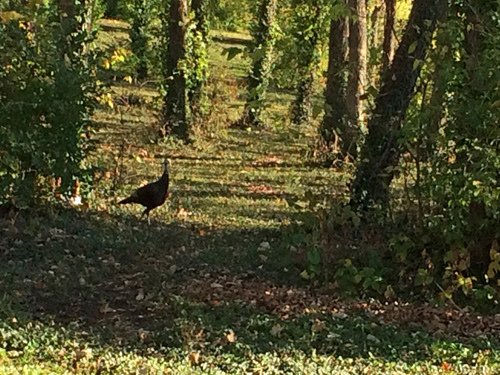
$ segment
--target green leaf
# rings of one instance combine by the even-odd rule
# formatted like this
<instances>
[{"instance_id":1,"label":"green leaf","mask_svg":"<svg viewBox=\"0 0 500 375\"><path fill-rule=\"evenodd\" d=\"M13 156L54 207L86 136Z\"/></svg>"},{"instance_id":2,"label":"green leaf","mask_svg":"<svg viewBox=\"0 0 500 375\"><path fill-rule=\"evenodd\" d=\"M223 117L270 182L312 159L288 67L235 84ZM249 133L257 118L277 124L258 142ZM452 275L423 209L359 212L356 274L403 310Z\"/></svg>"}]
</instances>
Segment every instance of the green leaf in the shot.
<instances>
[{"instance_id":1,"label":"green leaf","mask_svg":"<svg viewBox=\"0 0 500 375\"><path fill-rule=\"evenodd\" d=\"M319 265L321 261L321 259L319 251L316 249L312 249L314 250L310 250L307 254L308 262L313 265Z\"/></svg>"},{"instance_id":2,"label":"green leaf","mask_svg":"<svg viewBox=\"0 0 500 375\"><path fill-rule=\"evenodd\" d=\"M415 51L418 44L418 42L417 41L413 42L409 47L408 50L408 54L413 54Z\"/></svg>"},{"instance_id":3,"label":"green leaf","mask_svg":"<svg viewBox=\"0 0 500 375\"><path fill-rule=\"evenodd\" d=\"M419 68L423 63L423 61L419 59L415 59L414 63L413 64L413 70L415 70L419 69Z\"/></svg>"}]
</instances>

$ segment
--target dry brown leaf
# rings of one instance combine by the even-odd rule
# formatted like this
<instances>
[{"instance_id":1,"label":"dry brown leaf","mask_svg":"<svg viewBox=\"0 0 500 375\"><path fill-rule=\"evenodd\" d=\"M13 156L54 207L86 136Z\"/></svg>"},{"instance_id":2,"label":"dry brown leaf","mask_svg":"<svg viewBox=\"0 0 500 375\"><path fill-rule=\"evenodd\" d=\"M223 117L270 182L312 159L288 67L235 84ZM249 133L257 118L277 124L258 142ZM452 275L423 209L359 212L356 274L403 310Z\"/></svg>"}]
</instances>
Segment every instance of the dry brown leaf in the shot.
<instances>
[{"instance_id":1,"label":"dry brown leaf","mask_svg":"<svg viewBox=\"0 0 500 375\"><path fill-rule=\"evenodd\" d=\"M193 351L188 354L188 361L189 361L191 365L199 365L201 361L201 354L198 352Z\"/></svg>"},{"instance_id":2,"label":"dry brown leaf","mask_svg":"<svg viewBox=\"0 0 500 375\"><path fill-rule=\"evenodd\" d=\"M236 342L237 338L237 337L234 331L233 330L229 330L226 334L225 337L228 343L232 343Z\"/></svg>"},{"instance_id":3,"label":"dry brown leaf","mask_svg":"<svg viewBox=\"0 0 500 375\"><path fill-rule=\"evenodd\" d=\"M237 300L276 315L283 319L288 319L299 315L308 314L324 313L336 319L346 319L349 315L362 312L374 318L378 324L386 324L417 327L435 335L466 338L481 336L499 337L500 333L500 315L479 316L472 311L461 311L448 307L441 307L437 308L427 304L417 305L408 303L402 304L395 301L386 305L376 301L345 301L331 298L331 289L310 291L304 288L293 288L275 285L271 282L258 279L248 275L243 278L224 275L220 271L216 274L206 273L187 283L177 286L186 294L195 300L214 306ZM279 326L275 326L273 331L277 336L280 331ZM315 323L314 329L321 329L321 323Z\"/></svg>"},{"instance_id":4,"label":"dry brown leaf","mask_svg":"<svg viewBox=\"0 0 500 375\"><path fill-rule=\"evenodd\" d=\"M138 293L135 298L138 301L144 300L145 296L144 294L144 290L142 288L140 289L139 289Z\"/></svg>"},{"instance_id":5,"label":"dry brown leaf","mask_svg":"<svg viewBox=\"0 0 500 375\"><path fill-rule=\"evenodd\" d=\"M275 336L280 336L281 332L283 331L284 327L278 323L278 324L273 325L273 327L271 329L271 335L277 337Z\"/></svg>"},{"instance_id":6,"label":"dry brown leaf","mask_svg":"<svg viewBox=\"0 0 500 375\"><path fill-rule=\"evenodd\" d=\"M147 158L149 155L148 151L146 149L140 148L139 148L136 153L139 157L140 156L144 158Z\"/></svg>"},{"instance_id":7,"label":"dry brown leaf","mask_svg":"<svg viewBox=\"0 0 500 375\"><path fill-rule=\"evenodd\" d=\"M452 369L452 365L446 361L442 363L441 366L440 366L443 371L451 371Z\"/></svg>"},{"instance_id":8,"label":"dry brown leaf","mask_svg":"<svg viewBox=\"0 0 500 375\"><path fill-rule=\"evenodd\" d=\"M99 308L99 311L103 314L111 313L116 312L116 310L110 307L108 303L107 302Z\"/></svg>"},{"instance_id":9,"label":"dry brown leaf","mask_svg":"<svg viewBox=\"0 0 500 375\"><path fill-rule=\"evenodd\" d=\"M179 208L177 212L177 216L180 218L186 218L188 217L190 213L188 211L181 207L182 208Z\"/></svg>"},{"instance_id":10,"label":"dry brown leaf","mask_svg":"<svg viewBox=\"0 0 500 375\"><path fill-rule=\"evenodd\" d=\"M247 190L253 193L268 194L273 194L276 192L275 191L271 186L263 185L252 185L248 186Z\"/></svg>"},{"instance_id":11,"label":"dry brown leaf","mask_svg":"<svg viewBox=\"0 0 500 375\"><path fill-rule=\"evenodd\" d=\"M325 322L318 319L316 319L312 325L311 330L312 328L312 331L317 333L322 331L326 329L326 325Z\"/></svg>"}]
</instances>

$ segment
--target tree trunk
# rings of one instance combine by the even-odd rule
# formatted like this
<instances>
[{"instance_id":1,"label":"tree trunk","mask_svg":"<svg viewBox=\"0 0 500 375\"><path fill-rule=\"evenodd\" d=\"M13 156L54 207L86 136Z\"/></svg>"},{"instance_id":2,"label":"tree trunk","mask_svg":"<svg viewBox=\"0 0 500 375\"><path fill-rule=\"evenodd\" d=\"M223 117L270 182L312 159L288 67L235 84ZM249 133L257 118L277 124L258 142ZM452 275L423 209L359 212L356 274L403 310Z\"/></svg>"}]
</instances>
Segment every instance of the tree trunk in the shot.
<instances>
[{"instance_id":1,"label":"tree trunk","mask_svg":"<svg viewBox=\"0 0 500 375\"><path fill-rule=\"evenodd\" d=\"M200 32L205 40L208 39L208 27L206 18L207 6L207 0L192 0L191 7L193 13L195 18L196 24L196 30Z\"/></svg>"},{"instance_id":2,"label":"tree trunk","mask_svg":"<svg viewBox=\"0 0 500 375\"><path fill-rule=\"evenodd\" d=\"M301 76L296 88L296 95L295 99L292 104L291 114L292 116L292 123L296 125L300 125L305 124L309 121L312 115L312 105L311 101L313 92L314 78L314 74L313 67L311 66L309 67L312 69L305 73L305 75Z\"/></svg>"},{"instance_id":3,"label":"tree trunk","mask_svg":"<svg viewBox=\"0 0 500 375\"><path fill-rule=\"evenodd\" d=\"M85 12L84 11L85 4L84 0L81 5L76 5L73 0L58 0L59 20L62 33L61 32L60 46L59 50L63 59L73 60L77 56L85 52L85 42L76 40L72 36L72 34L76 33L84 27L85 18L84 20ZM82 18L76 17L81 14Z\"/></svg>"},{"instance_id":4,"label":"tree trunk","mask_svg":"<svg viewBox=\"0 0 500 375\"><path fill-rule=\"evenodd\" d=\"M385 12L384 35L383 43L382 66L382 71L385 72L388 68L393 58L395 45L394 40L395 40L394 35L395 22L396 10L396 0L385 0Z\"/></svg>"},{"instance_id":5,"label":"tree trunk","mask_svg":"<svg viewBox=\"0 0 500 375\"><path fill-rule=\"evenodd\" d=\"M192 0L191 7L195 20L195 26L194 31L196 34L194 49L193 53L194 65L192 74L194 82L188 94L191 113L193 117L197 117L200 115L202 94L204 85L207 79L208 72L207 67L208 52L207 51L209 41L208 37L208 27L206 19L206 0Z\"/></svg>"},{"instance_id":6,"label":"tree trunk","mask_svg":"<svg viewBox=\"0 0 500 375\"><path fill-rule=\"evenodd\" d=\"M389 199L389 189L401 151L400 139L402 122L414 91L417 78L419 74L436 25L440 7L445 0L438 0L431 2L424 0L415 0L413 5L408 23L400 45L396 52L392 65L383 75L381 88L375 104L375 109L368 123L369 132L361 154L361 162L356 172L352 187L351 204L356 208L366 209L374 205L379 205L384 209L388 207Z\"/></svg>"},{"instance_id":7,"label":"tree trunk","mask_svg":"<svg viewBox=\"0 0 500 375\"><path fill-rule=\"evenodd\" d=\"M58 6L60 14L63 18L68 18L70 19L75 17L75 6L73 1L69 0L59 0L58 2Z\"/></svg>"},{"instance_id":8,"label":"tree trunk","mask_svg":"<svg viewBox=\"0 0 500 375\"><path fill-rule=\"evenodd\" d=\"M69 0L59 0L58 5L61 27L64 35L68 35L74 32L78 26L75 17L75 6L73 1Z\"/></svg>"},{"instance_id":9,"label":"tree trunk","mask_svg":"<svg viewBox=\"0 0 500 375\"><path fill-rule=\"evenodd\" d=\"M347 61L347 34L348 30L346 17L340 17L332 20L330 24L329 43L329 56L328 63L327 80L325 92L325 114L320 129L320 133L323 140L327 146L333 153L335 158L341 160L344 155L348 154L352 144L347 141L352 138L350 134L353 131L349 128L347 120L347 113L345 99L345 91L346 85L345 74L345 69Z\"/></svg>"},{"instance_id":10,"label":"tree trunk","mask_svg":"<svg viewBox=\"0 0 500 375\"><path fill-rule=\"evenodd\" d=\"M349 26L349 54L350 72L346 92L346 101L348 114L349 126L353 131L345 135L344 143L349 146L349 154L356 158L356 145L359 134L360 127L363 121L363 106L360 98L363 93L366 84L367 66L367 21L366 0L348 0L348 4L352 11L355 17L350 19Z\"/></svg>"},{"instance_id":11,"label":"tree trunk","mask_svg":"<svg viewBox=\"0 0 500 375\"><path fill-rule=\"evenodd\" d=\"M105 17L108 18L115 18L118 14L118 6L119 0L107 0L106 3L104 14Z\"/></svg>"},{"instance_id":12,"label":"tree trunk","mask_svg":"<svg viewBox=\"0 0 500 375\"><path fill-rule=\"evenodd\" d=\"M319 61L319 55L317 50L319 39L319 25L321 14L321 7L317 3L314 7L314 13L305 17L301 17L299 21L302 21L303 31L302 29L300 35L303 40L296 40L296 43L301 43L303 52L298 73L299 75L296 90L296 96L293 102L291 111L292 115L292 124L300 125L308 122L312 115L312 105L311 101L313 92L314 78L314 73ZM312 28L311 33L305 37L307 31L304 30Z\"/></svg>"},{"instance_id":13,"label":"tree trunk","mask_svg":"<svg viewBox=\"0 0 500 375\"><path fill-rule=\"evenodd\" d=\"M186 56L186 48L185 44L186 34L187 4L187 0L171 0L170 5L168 24L169 37L166 60L166 72L165 70L167 91L164 101L163 116L163 120L166 134L172 134L185 142L189 141L188 127L186 115L186 78L185 73L181 65Z\"/></svg>"},{"instance_id":14,"label":"tree trunk","mask_svg":"<svg viewBox=\"0 0 500 375\"><path fill-rule=\"evenodd\" d=\"M435 140L438 134L441 123L444 113L444 108L443 104L446 91L447 79L445 71L452 58L452 47L450 49L451 37L446 29L446 18L448 11L448 3L444 3L440 13L441 17L438 21L438 29L436 39L436 50L435 63L433 75L433 85L431 97L429 103L429 121L427 127L427 140L424 151L425 157L428 157L434 149L436 144Z\"/></svg>"},{"instance_id":15,"label":"tree trunk","mask_svg":"<svg viewBox=\"0 0 500 375\"><path fill-rule=\"evenodd\" d=\"M262 125L261 115L264 108L264 101L269 82L271 70L274 39L273 30L276 12L277 0L261 0L258 13L258 19L256 24L253 28L254 47L252 53L252 59L253 59L251 72L248 78L248 91L247 98L243 115L238 124L240 126L258 126Z\"/></svg>"},{"instance_id":16,"label":"tree trunk","mask_svg":"<svg viewBox=\"0 0 500 375\"><path fill-rule=\"evenodd\" d=\"M489 23L487 15L499 8L494 0L488 0L475 7L465 6L464 45L465 53L463 57L467 73L466 82L462 95L466 98L481 97L488 86L488 77L481 72L482 58L487 47L487 40L484 30L495 30L495 23ZM490 252L493 243L498 236L498 222L488 213L487 204L482 195L472 198L469 204L469 214L467 218L469 233L469 241L468 245L471 268L478 277L483 277L491 261ZM494 137L489 137L474 131L470 131L470 122L465 121L461 124L462 129L461 136L457 140L457 149L463 148L467 151L467 140L476 137L484 142L483 144L492 144ZM457 153L457 161L465 170L468 165L480 165L484 161L466 151Z\"/></svg>"},{"instance_id":17,"label":"tree trunk","mask_svg":"<svg viewBox=\"0 0 500 375\"><path fill-rule=\"evenodd\" d=\"M370 7L367 8L367 12L369 15L369 19L370 23L367 31L368 37L367 48L369 56L373 53L369 51L374 51L378 49L380 38L381 24L381 20L383 15L383 11L382 0L372 0L372 4L368 3L372 8L370 15ZM364 87L377 87L380 79L381 78L377 76L380 71L379 64L372 60L371 63L367 63L367 80ZM368 57L367 60L371 60Z\"/></svg>"},{"instance_id":18,"label":"tree trunk","mask_svg":"<svg viewBox=\"0 0 500 375\"><path fill-rule=\"evenodd\" d=\"M133 0L132 24L130 29L131 49L137 60L136 69L137 78L142 80L146 78L148 74L147 57L147 49L148 43L147 30L150 16L148 7L145 2L150 0Z\"/></svg>"}]
</instances>

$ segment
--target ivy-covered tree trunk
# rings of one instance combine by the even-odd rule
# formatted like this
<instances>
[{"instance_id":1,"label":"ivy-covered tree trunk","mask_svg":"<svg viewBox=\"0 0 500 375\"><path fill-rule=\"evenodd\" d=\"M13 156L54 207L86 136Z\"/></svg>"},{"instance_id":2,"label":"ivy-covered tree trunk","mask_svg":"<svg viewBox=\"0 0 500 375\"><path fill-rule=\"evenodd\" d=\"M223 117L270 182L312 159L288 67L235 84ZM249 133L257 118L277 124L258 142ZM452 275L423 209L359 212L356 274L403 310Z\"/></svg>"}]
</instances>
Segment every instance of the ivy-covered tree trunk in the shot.
<instances>
[{"instance_id":1,"label":"ivy-covered tree trunk","mask_svg":"<svg viewBox=\"0 0 500 375\"><path fill-rule=\"evenodd\" d=\"M310 120L312 113L312 107L311 100L313 92L314 77L314 73L319 61L319 51L317 50L319 39L319 31L321 20L321 8L320 4L314 4L311 10L313 14L308 14L304 17L303 15L297 15L297 21L304 28L300 32L296 40L302 53L299 69L297 73L299 74L296 90L296 97L292 104L291 112L292 116L292 123L299 125L306 123Z\"/></svg>"},{"instance_id":2,"label":"ivy-covered tree trunk","mask_svg":"<svg viewBox=\"0 0 500 375\"><path fill-rule=\"evenodd\" d=\"M352 187L351 203L355 208L364 209L375 205L387 209L389 201L389 188L397 166L402 147L400 143L402 122L414 91L416 82L434 31L440 7L445 0L438 0L431 2L424 0L414 0L409 20L399 47L396 52L392 65L383 75L381 88L376 100L374 111L368 123L369 132L361 153L361 161L356 171Z\"/></svg>"},{"instance_id":3,"label":"ivy-covered tree trunk","mask_svg":"<svg viewBox=\"0 0 500 375\"><path fill-rule=\"evenodd\" d=\"M367 55L371 57L367 57L367 68L365 88L378 86L380 67L378 63L374 59L373 52L377 50L380 43L380 37L381 31L383 32L381 25L382 24L383 12L382 0L375 0L371 2L373 3L367 2L367 11L369 23L367 27L367 51Z\"/></svg>"},{"instance_id":4,"label":"ivy-covered tree trunk","mask_svg":"<svg viewBox=\"0 0 500 375\"><path fill-rule=\"evenodd\" d=\"M208 46L209 40L207 18L207 7L206 0L192 0L191 9L194 16L195 27L194 28L192 37L193 68L190 74L191 78L191 86L188 94L191 113L196 118L200 113L203 88L208 76Z\"/></svg>"},{"instance_id":5,"label":"ivy-covered tree trunk","mask_svg":"<svg viewBox=\"0 0 500 375\"><path fill-rule=\"evenodd\" d=\"M353 131L344 133L344 144L350 147L342 152L348 153L354 158L356 157L357 149L356 145L364 112L361 97L365 89L367 74L367 15L366 0L348 0L348 4L354 16L350 18L349 27L349 62L350 66L348 82L346 92L346 98L349 126Z\"/></svg>"},{"instance_id":6,"label":"ivy-covered tree trunk","mask_svg":"<svg viewBox=\"0 0 500 375\"><path fill-rule=\"evenodd\" d=\"M119 0L106 0L105 5L104 16L108 18L113 18L117 16L118 14L118 8Z\"/></svg>"},{"instance_id":7,"label":"ivy-covered tree trunk","mask_svg":"<svg viewBox=\"0 0 500 375\"><path fill-rule=\"evenodd\" d=\"M148 73L147 59L148 39L148 28L151 15L150 14L150 5L148 5L149 0L133 0L132 7L133 9L131 26L129 35L131 40L131 49L136 59L136 73L138 79L143 79L147 77Z\"/></svg>"},{"instance_id":8,"label":"ivy-covered tree trunk","mask_svg":"<svg viewBox=\"0 0 500 375\"><path fill-rule=\"evenodd\" d=\"M186 142L189 141L189 132L186 113L186 73L182 67L182 63L186 57L186 31L187 9L187 0L170 0L169 19L164 21L168 23L168 43L166 60L165 65L165 73L166 95L164 99L163 116L163 121L166 135L171 134Z\"/></svg>"},{"instance_id":9,"label":"ivy-covered tree trunk","mask_svg":"<svg viewBox=\"0 0 500 375\"><path fill-rule=\"evenodd\" d=\"M440 18L438 21L438 29L436 33L436 47L434 53L434 71L432 75L433 84L431 97L429 103L429 117L426 136L427 140L425 145L422 146L427 149L423 151L428 157L434 149L436 144L435 140L438 135L439 130L444 114L444 98L446 91L448 77L446 76L446 72L450 67L452 56L452 50L449 45L453 42L452 37L446 27L446 17L448 13L448 3L443 3L443 8L439 10Z\"/></svg>"},{"instance_id":10,"label":"ivy-covered tree trunk","mask_svg":"<svg viewBox=\"0 0 500 375\"><path fill-rule=\"evenodd\" d=\"M200 32L205 40L208 39L208 32L209 32L207 20L207 0L192 0L191 9L194 14L195 19L196 23L196 30Z\"/></svg>"},{"instance_id":11,"label":"ivy-covered tree trunk","mask_svg":"<svg viewBox=\"0 0 500 375\"><path fill-rule=\"evenodd\" d=\"M481 102L491 100L494 104L494 97L498 98L498 80L493 79L491 74L485 74L485 70L492 66L485 56L493 54L488 38L495 29L498 36L498 19L490 16L500 9L498 2L494 0L488 0L477 4L464 6L465 19L464 26L464 53L462 57L464 63L466 75L460 98L466 102L460 105L462 111L477 100L477 107L481 107ZM498 128L498 109L496 117L491 115L490 120L483 123L470 111L465 111L464 116L453 125L457 130L456 145L456 162L463 171L464 175L470 174L486 180L489 166L477 167L483 163L488 164L485 160L484 155L474 152L474 141L482 148L486 148L494 142L498 142L500 132L491 129ZM494 209L487 203L489 199L486 194L472 197L468 205L468 246L471 268L477 276L483 278L492 259L490 252L493 242L499 239L498 220L494 219ZM496 84L496 96L493 88ZM497 168L496 177L500 175ZM485 125L489 123L491 128ZM484 93L489 91L490 95Z\"/></svg>"},{"instance_id":12,"label":"ivy-covered tree trunk","mask_svg":"<svg viewBox=\"0 0 500 375\"><path fill-rule=\"evenodd\" d=\"M347 61L347 37L348 29L347 18L344 16L339 16L331 20L329 35L329 56L328 63L327 80L325 92L325 114L320 127L320 134L324 142L333 154L333 159L340 160L348 153L352 145L344 142L345 140L352 139L351 130L348 125L347 118L347 112L345 99L346 89L346 77L345 77Z\"/></svg>"},{"instance_id":13,"label":"ivy-covered tree trunk","mask_svg":"<svg viewBox=\"0 0 500 375\"><path fill-rule=\"evenodd\" d=\"M396 11L396 0L385 0L385 11L384 34L383 42L382 65L382 71L385 71L389 66L393 58L395 45L394 40L394 34Z\"/></svg>"},{"instance_id":14,"label":"ivy-covered tree trunk","mask_svg":"<svg viewBox=\"0 0 500 375\"><path fill-rule=\"evenodd\" d=\"M268 88L273 57L273 47L275 38L273 34L277 3L277 0L261 0L259 7L257 19L252 29L253 40L252 61L252 66L251 71L248 77L247 98L242 118L238 122L238 126L258 126L262 125L261 115L264 108L264 103L266 92Z\"/></svg>"},{"instance_id":15,"label":"ivy-covered tree trunk","mask_svg":"<svg viewBox=\"0 0 500 375\"><path fill-rule=\"evenodd\" d=\"M75 5L73 1L69 0L59 0L58 5L60 20L61 28L64 35L69 35L77 30L78 24L75 18L76 14L75 13Z\"/></svg>"}]
</instances>

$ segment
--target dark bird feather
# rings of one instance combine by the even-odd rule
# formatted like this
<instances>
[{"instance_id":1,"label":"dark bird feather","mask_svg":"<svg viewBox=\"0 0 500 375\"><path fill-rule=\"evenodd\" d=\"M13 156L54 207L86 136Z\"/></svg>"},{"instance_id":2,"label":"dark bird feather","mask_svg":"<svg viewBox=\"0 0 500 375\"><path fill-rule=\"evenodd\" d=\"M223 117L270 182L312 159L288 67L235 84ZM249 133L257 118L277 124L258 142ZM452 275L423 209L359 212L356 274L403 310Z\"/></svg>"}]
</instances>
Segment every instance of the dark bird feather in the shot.
<instances>
[{"instance_id":1,"label":"dark bird feather","mask_svg":"<svg viewBox=\"0 0 500 375\"><path fill-rule=\"evenodd\" d=\"M119 204L129 204L131 203L140 204L146 208L142 213L141 218L146 215L149 223L149 212L154 209L164 204L165 201L168 196L169 182L169 162L167 158L164 163L164 171L161 177L156 181L143 186L139 188L127 198L123 199Z\"/></svg>"}]
</instances>

